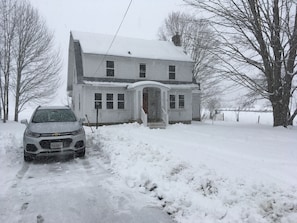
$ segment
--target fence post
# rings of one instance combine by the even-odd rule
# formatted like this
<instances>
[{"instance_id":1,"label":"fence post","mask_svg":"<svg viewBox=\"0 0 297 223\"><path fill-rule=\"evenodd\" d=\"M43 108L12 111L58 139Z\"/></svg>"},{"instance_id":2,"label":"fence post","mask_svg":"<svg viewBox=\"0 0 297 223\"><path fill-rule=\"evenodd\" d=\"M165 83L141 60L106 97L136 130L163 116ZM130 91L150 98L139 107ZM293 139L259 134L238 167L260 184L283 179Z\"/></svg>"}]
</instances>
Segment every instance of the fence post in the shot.
<instances>
[{"instance_id":1,"label":"fence post","mask_svg":"<svg viewBox=\"0 0 297 223\"><path fill-rule=\"evenodd\" d=\"M260 115L258 115L258 125L260 122Z\"/></svg>"}]
</instances>

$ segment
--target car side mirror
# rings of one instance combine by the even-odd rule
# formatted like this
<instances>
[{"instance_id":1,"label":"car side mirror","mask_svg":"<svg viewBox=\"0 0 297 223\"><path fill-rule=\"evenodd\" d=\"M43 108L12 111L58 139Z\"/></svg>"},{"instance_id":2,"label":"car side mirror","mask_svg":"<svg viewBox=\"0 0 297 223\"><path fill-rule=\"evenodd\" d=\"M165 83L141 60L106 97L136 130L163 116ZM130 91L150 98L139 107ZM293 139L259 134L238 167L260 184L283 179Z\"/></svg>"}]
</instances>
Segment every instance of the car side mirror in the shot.
<instances>
[{"instance_id":1,"label":"car side mirror","mask_svg":"<svg viewBox=\"0 0 297 223\"><path fill-rule=\"evenodd\" d=\"M80 118L79 121L80 125L81 123L82 125L85 120L85 118Z\"/></svg>"},{"instance_id":2,"label":"car side mirror","mask_svg":"<svg viewBox=\"0 0 297 223\"><path fill-rule=\"evenodd\" d=\"M28 123L27 119L23 119L22 121L21 119L21 124L25 124L27 127Z\"/></svg>"}]
</instances>

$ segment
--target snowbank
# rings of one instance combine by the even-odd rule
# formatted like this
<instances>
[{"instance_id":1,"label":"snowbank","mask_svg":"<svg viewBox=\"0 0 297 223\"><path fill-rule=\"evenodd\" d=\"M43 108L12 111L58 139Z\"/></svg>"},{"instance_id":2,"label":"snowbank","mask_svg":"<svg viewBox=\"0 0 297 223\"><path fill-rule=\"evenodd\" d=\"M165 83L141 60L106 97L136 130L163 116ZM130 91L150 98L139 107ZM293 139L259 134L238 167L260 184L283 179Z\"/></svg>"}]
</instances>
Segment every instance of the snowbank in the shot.
<instances>
[{"instance_id":1,"label":"snowbank","mask_svg":"<svg viewBox=\"0 0 297 223\"><path fill-rule=\"evenodd\" d=\"M0 124L0 172L3 178L8 182L15 178L15 174L21 167L23 163L23 152L21 148L22 146L22 142L23 132L26 126L15 122L9 122L5 124L1 123ZM4 194L8 188L8 184L2 184L0 183L1 188L0 193Z\"/></svg>"},{"instance_id":2,"label":"snowbank","mask_svg":"<svg viewBox=\"0 0 297 223\"><path fill-rule=\"evenodd\" d=\"M276 222L296 222L297 216L297 171L296 128L292 129L274 128L266 126L230 124L217 122L213 125L196 123L191 125L185 125L179 124L170 126L164 130L152 130L137 124L130 124L102 127L91 136L90 140L99 145L107 167L124 179L127 185L139 192L147 194L156 198L167 213L171 215L179 222Z\"/></svg>"}]
</instances>

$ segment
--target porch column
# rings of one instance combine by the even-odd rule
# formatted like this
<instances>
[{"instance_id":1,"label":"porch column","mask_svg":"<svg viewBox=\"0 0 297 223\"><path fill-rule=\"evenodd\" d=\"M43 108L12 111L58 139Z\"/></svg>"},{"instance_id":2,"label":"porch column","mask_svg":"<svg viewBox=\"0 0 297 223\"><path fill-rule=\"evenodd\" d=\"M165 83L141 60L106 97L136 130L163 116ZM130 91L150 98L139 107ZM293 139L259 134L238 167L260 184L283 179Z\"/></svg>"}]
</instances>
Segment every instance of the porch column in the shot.
<instances>
[{"instance_id":1,"label":"porch column","mask_svg":"<svg viewBox=\"0 0 297 223\"><path fill-rule=\"evenodd\" d=\"M166 118L164 121L165 121L165 123L166 127L169 123L168 105L168 89L162 89L162 97L161 95L162 99L162 109L164 109Z\"/></svg>"},{"instance_id":2,"label":"porch column","mask_svg":"<svg viewBox=\"0 0 297 223\"><path fill-rule=\"evenodd\" d=\"M136 105L134 109L135 109L137 115L136 119L137 117L137 120L141 119L141 110L143 102L142 101L142 89L137 89L136 92Z\"/></svg>"},{"instance_id":3,"label":"porch column","mask_svg":"<svg viewBox=\"0 0 297 223\"><path fill-rule=\"evenodd\" d=\"M168 91L166 90L162 90L162 108L164 108L167 114L168 110Z\"/></svg>"}]
</instances>

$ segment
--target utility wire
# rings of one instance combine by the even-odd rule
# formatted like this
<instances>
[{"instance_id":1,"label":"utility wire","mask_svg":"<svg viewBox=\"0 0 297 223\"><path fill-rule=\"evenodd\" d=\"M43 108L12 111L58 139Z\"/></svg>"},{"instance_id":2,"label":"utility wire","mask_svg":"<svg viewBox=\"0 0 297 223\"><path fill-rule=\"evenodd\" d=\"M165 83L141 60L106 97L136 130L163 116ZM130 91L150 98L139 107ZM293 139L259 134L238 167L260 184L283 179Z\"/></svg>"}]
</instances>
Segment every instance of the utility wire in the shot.
<instances>
[{"instance_id":1,"label":"utility wire","mask_svg":"<svg viewBox=\"0 0 297 223\"><path fill-rule=\"evenodd\" d=\"M96 74L96 73L100 68L105 59L111 48L117 36L124 21L129 10L133 0L130 0L129 4L124 14L120 24L118 27L118 28L114 36L110 45L109 46L109 47L106 52L103 58L99 64L99 65L95 71L94 74Z\"/></svg>"}]
</instances>

